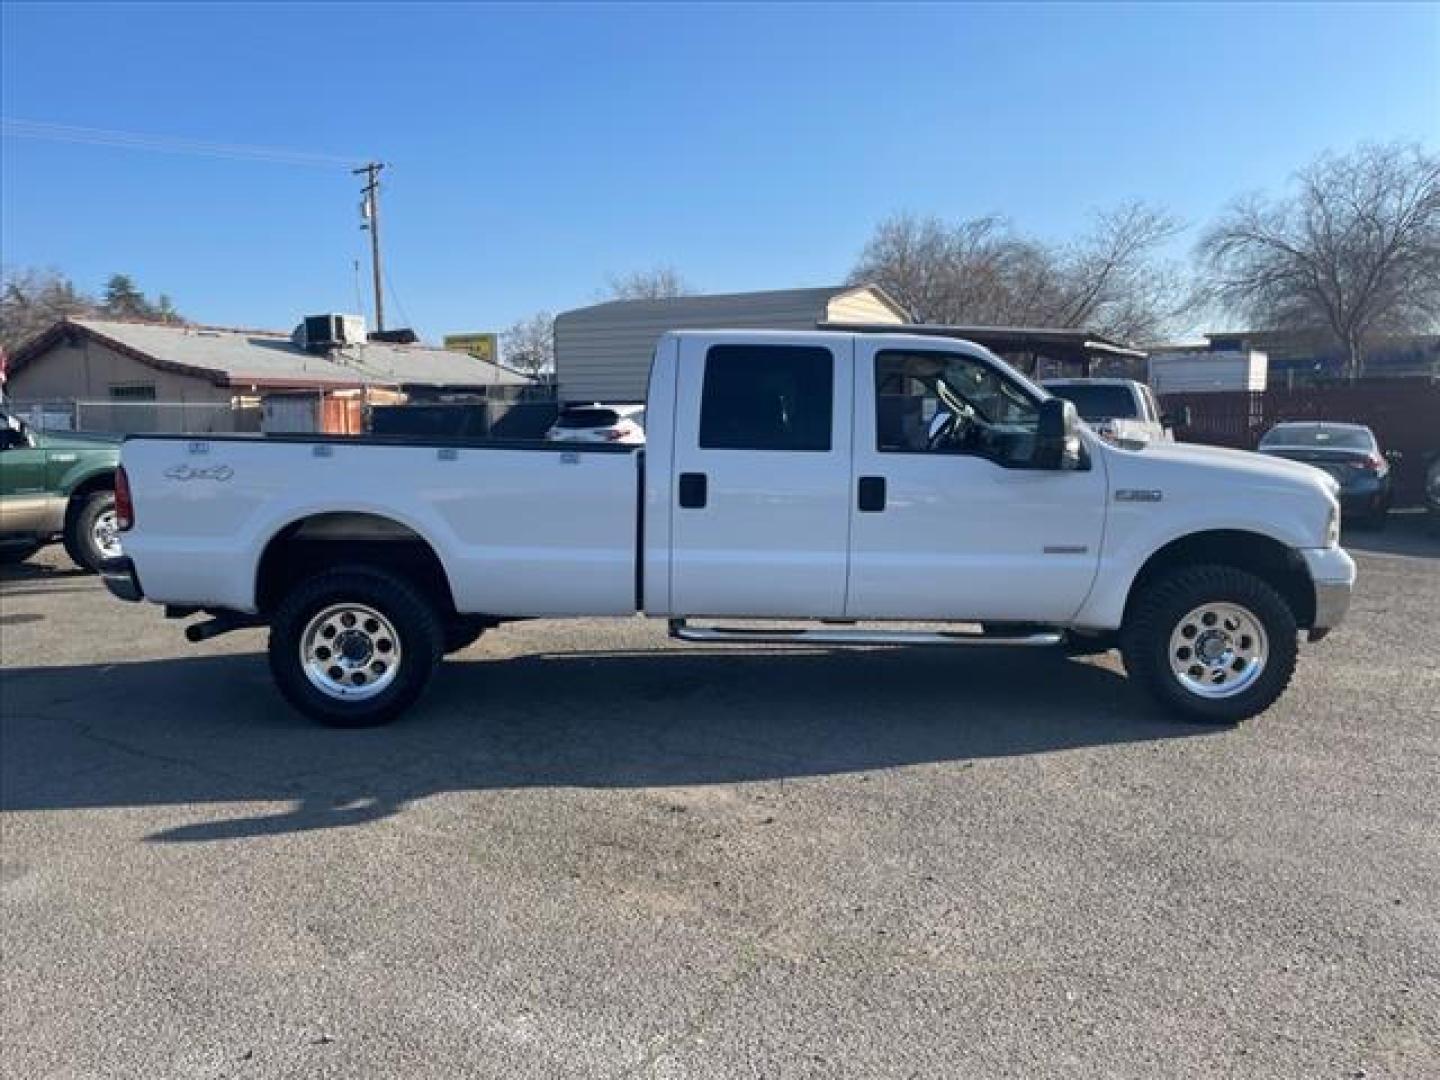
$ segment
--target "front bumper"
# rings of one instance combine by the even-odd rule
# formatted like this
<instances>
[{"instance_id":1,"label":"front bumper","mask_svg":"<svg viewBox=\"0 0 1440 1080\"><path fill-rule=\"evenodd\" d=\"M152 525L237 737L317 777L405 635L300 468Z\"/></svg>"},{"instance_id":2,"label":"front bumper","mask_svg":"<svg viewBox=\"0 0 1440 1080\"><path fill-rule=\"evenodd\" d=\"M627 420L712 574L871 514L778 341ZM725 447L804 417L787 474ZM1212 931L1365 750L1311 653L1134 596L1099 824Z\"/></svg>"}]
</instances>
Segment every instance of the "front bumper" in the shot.
<instances>
[{"instance_id":1,"label":"front bumper","mask_svg":"<svg viewBox=\"0 0 1440 1080\"><path fill-rule=\"evenodd\" d=\"M1318 641L1342 622L1348 610L1356 576L1355 562L1343 548L1334 547L1315 549L1300 549L1315 590L1315 614L1308 636L1310 641Z\"/></svg>"},{"instance_id":2,"label":"front bumper","mask_svg":"<svg viewBox=\"0 0 1440 1080\"><path fill-rule=\"evenodd\" d=\"M132 560L126 555L102 560L99 567L99 572L108 591L117 598L129 602L139 602L145 598Z\"/></svg>"}]
</instances>

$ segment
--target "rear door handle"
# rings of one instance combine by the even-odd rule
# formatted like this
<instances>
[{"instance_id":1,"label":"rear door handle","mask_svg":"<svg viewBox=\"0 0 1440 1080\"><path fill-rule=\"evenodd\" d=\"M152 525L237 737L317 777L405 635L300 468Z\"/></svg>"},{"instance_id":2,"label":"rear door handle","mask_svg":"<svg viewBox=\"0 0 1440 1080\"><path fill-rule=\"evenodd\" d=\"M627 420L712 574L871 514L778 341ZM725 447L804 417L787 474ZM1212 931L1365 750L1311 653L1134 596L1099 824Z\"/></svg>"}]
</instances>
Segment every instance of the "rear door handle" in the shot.
<instances>
[{"instance_id":1,"label":"rear door handle","mask_svg":"<svg viewBox=\"0 0 1440 1080\"><path fill-rule=\"evenodd\" d=\"M706 473L680 473L679 480L678 499L680 508L691 509L703 508L707 505L708 486Z\"/></svg>"},{"instance_id":2,"label":"rear door handle","mask_svg":"<svg viewBox=\"0 0 1440 1080\"><path fill-rule=\"evenodd\" d=\"M884 477L876 476L862 476L858 482L857 505L860 512L882 512L886 505L886 481Z\"/></svg>"}]
</instances>

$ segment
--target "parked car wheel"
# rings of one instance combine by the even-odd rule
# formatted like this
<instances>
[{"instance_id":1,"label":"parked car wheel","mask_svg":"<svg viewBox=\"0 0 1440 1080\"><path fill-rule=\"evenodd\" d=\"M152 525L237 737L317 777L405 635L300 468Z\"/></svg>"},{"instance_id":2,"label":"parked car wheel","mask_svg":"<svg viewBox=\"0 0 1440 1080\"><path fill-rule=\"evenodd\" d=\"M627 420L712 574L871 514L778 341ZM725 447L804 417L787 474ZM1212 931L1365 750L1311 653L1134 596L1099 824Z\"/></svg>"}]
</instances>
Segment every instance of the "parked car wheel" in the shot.
<instances>
[{"instance_id":1,"label":"parked car wheel","mask_svg":"<svg viewBox=\"0 0 1440 1080\"><path fill-rule=\"evenodd\" d=\"M352 728L380 725L395 719L421 695L442 655L444 632L434 604L409 581L373 567L353 567L324 572L301 583L286 597L272 617L269 644L269 666L284 697L298 711L328 726Z\"/></svg>"},{"instance_id":2,"label":"parked car wheel","mask_svg":"<svg viewBox=\"0 0 1440 1080\"><path fill-rule=\"evenodd\" d=\"M17 543L0 546L0 564L11 565L23 562L39 551L42 545L38 543Z\"/></svg>"},{"instance_id":3,"label":"parked car wheel","mask_svg":"<svg viewBox=\"0 0 1440 1080\"><path fill-rule=\"evenodd\" d=\"M1298 652L1296 617L1282 596L1261 578L1237 568L1209 565L1178 568L1147 584L1134 601L1121 636L1122 652L1128 674L1163 705L1193 721L1231 726L1262 712L1281 696L1293 675Z\"/></svg>"},{"instance_id":4,"label":"parked car wheel","mask_svg":"<svg viewBox=\"0 0 1440 1080\"><path fill-rule=\"evenodd\" d=\"M101 560L121 555L120 534L116 517L114 491L102 489L90 493L75 503L68 514L63 539L67 553L73 562L82 569L92 572L98 571Z\"/></svg>"}]
</instances>

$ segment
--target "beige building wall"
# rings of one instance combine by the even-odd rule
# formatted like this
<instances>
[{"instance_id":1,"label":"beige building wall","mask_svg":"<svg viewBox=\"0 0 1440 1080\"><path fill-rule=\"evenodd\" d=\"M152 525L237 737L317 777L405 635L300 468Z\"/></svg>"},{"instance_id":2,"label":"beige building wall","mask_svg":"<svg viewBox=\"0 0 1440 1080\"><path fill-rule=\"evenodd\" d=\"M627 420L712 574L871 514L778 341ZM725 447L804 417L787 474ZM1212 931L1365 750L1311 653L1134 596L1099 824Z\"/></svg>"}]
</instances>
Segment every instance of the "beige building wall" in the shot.
<instances>
[{"instance_id":1,"label":"beige building wall","mask_svg":"<svg viewBox=\"0 0 1440 1080\"><path fill-rule=\"evenodd\" d=\"M17 402L84 400L111 400L113 388L153 386L155 400L160 402L229 403L233 392L227 387L217 387L207 380L157 369L134 360L101 343L83 339L75 345L60 344L30 362L18 372L12 374L6 385L6 393Z\"/></svg>"},{"instance_id":2,"label":"beige building wall","mask_svg":"<svg viewBox=\"0 0 1440 1080\"><path fill-rule=\"evenodd\" d=\"M37 406L26 414L34 424L92 432L127 433L156 432L224 432L259 429L259 407L238 411L232 408L232 390L193 376L160 370L132 359L109 346L82 338L75 344L62 343L35 358L11 376L5 387L7 398L25 415L25 406ZM153 390L153 402L115 396L126 388Z\"/></svg>"},{"instance_id":3,"label":"beige building wall","mask_svg":"<svg viewBox=\"0 0 1440 1080\"><path fill-rule=\"evenodd\" d=\"M861 288L833 297L827 304L826 321L856 324L899 324L905 321L891 306L880 299L874 292L867 289Z\"/></svg>"}]
</instances>

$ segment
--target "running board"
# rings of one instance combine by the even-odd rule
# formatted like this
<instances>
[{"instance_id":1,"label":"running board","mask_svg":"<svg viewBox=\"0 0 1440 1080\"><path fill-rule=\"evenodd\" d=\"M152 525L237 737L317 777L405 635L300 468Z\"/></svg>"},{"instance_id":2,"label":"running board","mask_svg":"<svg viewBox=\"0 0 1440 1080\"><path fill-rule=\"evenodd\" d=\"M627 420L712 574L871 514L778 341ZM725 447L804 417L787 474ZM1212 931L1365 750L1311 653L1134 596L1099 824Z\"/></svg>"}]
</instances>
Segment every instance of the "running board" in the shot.
<instances>
[{"instance_id":1,"label":"running board","mask_svg":"<svg viewBox=\"0 0 1440 1080\"><path fill-rule=\"evenodd\" d=\"M808 645L873 646L900 645L1032 647L1049 647L1061 644L1065 636L1059 630L1013 635L990 635L979 633L936 631L871 630L698 627L690 626L685 619L672 619L669 623L669 636L683 641L701 643L787 644Z\"/></svg>"}]
</instances>

